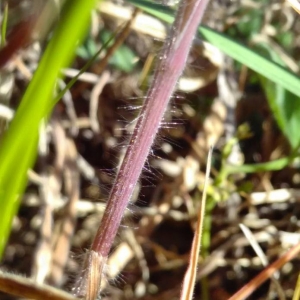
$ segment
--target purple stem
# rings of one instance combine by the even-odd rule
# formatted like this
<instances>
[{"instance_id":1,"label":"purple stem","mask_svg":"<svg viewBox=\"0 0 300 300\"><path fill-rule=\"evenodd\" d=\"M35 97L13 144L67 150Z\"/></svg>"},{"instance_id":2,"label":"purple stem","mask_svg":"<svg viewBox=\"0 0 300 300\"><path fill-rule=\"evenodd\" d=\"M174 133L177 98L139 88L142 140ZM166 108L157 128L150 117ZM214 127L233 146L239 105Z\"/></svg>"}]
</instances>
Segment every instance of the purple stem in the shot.
<instances>
[{"instance_id":1,"label":"purple stem","mask_svg":"<svg viewBox=\"0 0 300 300\"><path fill-rule=\"evenodd\" d=\"M169 37L166 42L154 74L154 78L148 91L144 105L140 114L123 161L112 188L102 220L95 237L91 249L104 258L107 258L113 243L126 208L129 202L159 128L171 97L176 87L177 81L184 68L189 51L195 34L209 0L182 0L178 10L176 18Z\"/></svg>"}]
</instances>

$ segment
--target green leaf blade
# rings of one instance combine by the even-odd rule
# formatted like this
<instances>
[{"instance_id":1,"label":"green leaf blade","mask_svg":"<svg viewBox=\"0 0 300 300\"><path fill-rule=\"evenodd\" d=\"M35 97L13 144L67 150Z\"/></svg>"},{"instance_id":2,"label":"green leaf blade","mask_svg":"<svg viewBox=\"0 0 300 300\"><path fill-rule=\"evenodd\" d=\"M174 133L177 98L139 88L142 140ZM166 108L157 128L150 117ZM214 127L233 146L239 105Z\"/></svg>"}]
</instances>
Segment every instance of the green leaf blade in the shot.
<instances>
[{"instance_id":1,"label":"green leaf blade","mask_svg":"<svg viewBox=\"0 0 300 300\"><path fill-rule=\"evenodd\" d=\"M36 157L39 127L42 120L48 116L55 103L54 98L54 88L57 80L60 76L60 70L68 65L72 61L77 46L82 40L87 30L89 22L91 11L95 6L96 0L69 0L64 8L64 12L51 40L25 93L13 120L8 129L5 133L0 143L0 209L1 213L0 224L0 256L2 256L9 235L12 220L18 209L20 202L20 198L26 185L28 169L32 167Z\"/></svg>"}]
</instances>

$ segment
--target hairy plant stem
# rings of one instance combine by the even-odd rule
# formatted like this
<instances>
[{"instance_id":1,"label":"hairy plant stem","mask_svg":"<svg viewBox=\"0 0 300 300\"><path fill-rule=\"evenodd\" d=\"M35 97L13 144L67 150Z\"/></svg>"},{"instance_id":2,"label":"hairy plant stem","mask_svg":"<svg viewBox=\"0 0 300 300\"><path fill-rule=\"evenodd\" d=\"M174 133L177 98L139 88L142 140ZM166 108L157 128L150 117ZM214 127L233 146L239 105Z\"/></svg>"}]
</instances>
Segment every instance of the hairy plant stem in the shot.
<instances>
[{"instance_id":1,"label":"hairy plant stem","mask_svg":"<svg viewBox=\"0 0 300 300\"><path fill-rule=\"evenodd\" d=\"M176 87L177 81L184 68L193 39L198 26L209 0L182 0L178 9L176 18L161 54L157 65L153 80L146 96L146 99L129 143L129 145L110 194L102 220L91 247L90 254L97 253L102 259L99 264L105 263L113 243L126 208L131 197L157 133L168 105L170 99ZM91 266L87 266L87 269L82 279L86 284L80 284L90 291L90 285L96 285L88 281L90 270L95 269Z\"/></svg>"}]
</instances>

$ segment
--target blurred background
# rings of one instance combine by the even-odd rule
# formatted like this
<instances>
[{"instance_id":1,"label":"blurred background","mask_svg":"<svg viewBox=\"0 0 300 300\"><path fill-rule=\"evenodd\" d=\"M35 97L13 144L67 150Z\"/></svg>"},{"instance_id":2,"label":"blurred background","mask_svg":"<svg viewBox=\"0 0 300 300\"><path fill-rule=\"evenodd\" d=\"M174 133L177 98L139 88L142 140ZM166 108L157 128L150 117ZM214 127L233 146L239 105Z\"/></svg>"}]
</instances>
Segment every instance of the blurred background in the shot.
<instances>
[{"instance_id":1,"label":"blurred background","mask_svg":"<svg viewBox=\"0 0 300 300\"><path fill-rule=\"evenodd\" d=\"M272 262L300 241L299 216L300 181L298 152L300 139L300 101L298 97L251 68L251 63L242 63L225 54L216 47L202 39L200 33L195 40L184 72L180 80L142 176L129 206L109 261L102 299L177 299L187 265L201 198L208 150L211 144L214 149L204 232L195 299L226 299L264 269L263 261ZM78 46L72 66L61 71L63 77L57 81L57 90L62 90L102 46L102 50L97 58L55 106L49 119L40 131L37 160L33 169L28 172L28 183L18 214L14 219L10 238L0 265L2 270L33 277L39 283L44 282L69 291L81 269L84 254L89 247L101 218L110 189L151 80L157 57L171 26L156 17L140 10L133 21L134 4L150 5L141 1L101 1L93 12L89 31L82 45ZM5 132L21 100L62 12L63 1L7 1L1 0L2 40L0 51L0 132ZM246 50L251 50L276 63L297 76L299 72L300 23L298 14L287 1L213 0L208 7L203 25L223 34ZM292 299L298 275L300 260L296 258L277 271L274 281L266 281L249 299ZM240 222L248 227L262 250L264 260L255 252L239 226ZM177 9L178 2L155 2L166 10ZM131 30L125 30L124 25L131 20ZM1 299L17 299L1 293ZM3 23L7 24L5 40L3 34Z\"/></svg>"}]
</instances>

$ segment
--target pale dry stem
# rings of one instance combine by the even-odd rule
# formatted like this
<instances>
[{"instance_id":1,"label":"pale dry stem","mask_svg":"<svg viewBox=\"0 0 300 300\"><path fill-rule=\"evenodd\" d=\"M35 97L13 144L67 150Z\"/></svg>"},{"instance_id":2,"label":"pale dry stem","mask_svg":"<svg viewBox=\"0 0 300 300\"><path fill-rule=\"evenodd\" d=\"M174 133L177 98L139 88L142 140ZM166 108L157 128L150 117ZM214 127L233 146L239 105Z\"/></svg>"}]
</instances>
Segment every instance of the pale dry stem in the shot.
<instances>
[{"instance_id":1,"label":"pale dry stem","mask_svg":"<svg viewBox=\"0 0 300 300\"><path fill-rule=\"evenodd\" d=\"M78 297L83 298L86 300L96 300L100 292L102 279L105 274L104 269L108 259L103 257L93 250L86 254L86 259L84 265L83 275L81 276L73 289L73 293Z\"/></svg>"},{"instance_id":2,"label":"pale dry stem","mask_svg":"<svg viewBox=\"0 0 300 300\"><path fill-rule=\"evenodd\" d=\"M67 293L50 286L41 284L37 284L31 279L30 279L16 275L5 273L0 270L0 290L9 294L14 295L20 297L24 299L49 300L76 300L76 298Z\"/></svg>"},{"instance_id":3,"label":"pale dry stem","mask_svg":"<svg viewBox=\"0 0 300 300\"><path fill-rule=\"evenodd\" d=\"M200 253L202 233L203 231L205 213L206 201L207 190L209 183L209 177L211 166L212 152L212 148L210 148L208 156L207 163L205 179L202 197L201 206L198 214L198 218L196 228L194 235L192 246L190 257L189 265L184 278L180 300L188 300L192 299L196 277L198 262L199 257Z\"/></svg>"}]
</instances>

